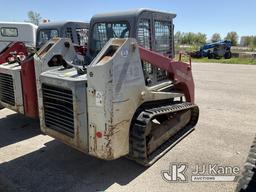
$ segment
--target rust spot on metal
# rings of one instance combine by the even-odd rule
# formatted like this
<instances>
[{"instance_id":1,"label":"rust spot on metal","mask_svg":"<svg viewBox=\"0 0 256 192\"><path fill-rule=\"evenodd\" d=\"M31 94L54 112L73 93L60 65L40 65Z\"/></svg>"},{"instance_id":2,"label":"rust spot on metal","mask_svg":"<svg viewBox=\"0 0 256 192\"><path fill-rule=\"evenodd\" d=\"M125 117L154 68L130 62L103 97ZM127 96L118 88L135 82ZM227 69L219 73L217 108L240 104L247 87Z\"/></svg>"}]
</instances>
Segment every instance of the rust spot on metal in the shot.
<instances>
[{"instance_id":1,"label":"rust spot on metal","mask_svg":"<svg viewBox=\"0 0 256 192\"><path fill-rule=\"evenodd\" d=\"M111 145L111 138L113 135L113 131L114 127L110 126L109 126L107 130L105 130L104 139L108 142L105 145L105 150L103 150L104 154L104 158L106 158L108 160L113 159L113 151Z\"/></svg>"},{"instance_id":2,"label":"rust spot on metal","mask_svg":"<svg viewBox=\"0 0 256 192\"><path fill-rule=\"evenodd\" d=\"M131 46L132 48L132 52L136 52L135 51L137 47L137 43L132 43Z\"/></svg>"}]
</instances>

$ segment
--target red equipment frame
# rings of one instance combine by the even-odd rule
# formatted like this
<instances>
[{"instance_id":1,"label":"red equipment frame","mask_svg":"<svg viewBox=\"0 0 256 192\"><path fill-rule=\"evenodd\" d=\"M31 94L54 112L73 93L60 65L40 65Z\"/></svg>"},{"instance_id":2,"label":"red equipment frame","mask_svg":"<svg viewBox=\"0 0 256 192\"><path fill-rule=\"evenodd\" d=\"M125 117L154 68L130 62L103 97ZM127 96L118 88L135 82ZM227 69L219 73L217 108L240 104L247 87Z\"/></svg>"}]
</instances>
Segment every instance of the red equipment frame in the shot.
<instances>
[{"instance_id":1,"label":"red equipment frame","mask_svg":"<svg viewBox=\"0 0 256 192\"><path fill-rule=\"evenodd\" d=\"M24 115L31 118L37 118L39 117L38 108L37 96L36 79L35 74L34 59L33 54L29 56L21 63L21 82L23 93L24 114Z\"/></svg>"},{"instance_id":2,"label":"red equipment frame","mask_svg":"<svg viewBox=\"0 0 256 192\"><path fill-rule=\"evenodd\" d=\"M186 101L193 103L195 102L194 94L194 82L192 74L191 57L190 59L190 63L185 63L181 61L181 58L182 54L180 54L180 58L179 61L175 61L172 59L162 55L156 52L151 51L142 47L139 47L140 55L141 59L152 64L154 66L167 71L169 75L169 79L173 81L175 85L175 89L185 94Z\"/></svg>"},{"instance_id":3,"label":"red equipment frame","mask_svg":"<svg viewBox=\"0 0 256 192\"><path fill-rule=\"evenodd\" d=\"M22 42L14 42L10 43L2 52L1 50L0 57L0 64L2 64L8 62L11 57L13 57L12 53L16 53L16 55L23 55L27 57L28 56L28 52L26 47L24 43Z\"/></svg>"},{"instance_id":4,"label":"red equipment frame","mask_svg":"<svg viewBox=\"0 0 256 192\"><path fill-rule=\"evenodd\" d=\"M21 55L25 55L26 59L20 63L21 67L21 82L23 94L24 112L25 116L33 118L37 118L39 116L38 113L37 94L35 74L34 63L33 54L29 56L28 50L23 42L11 42L0 54L0 64L2 64L11 61L9 60L15 56Z\"/></svg>"}]
</instances>

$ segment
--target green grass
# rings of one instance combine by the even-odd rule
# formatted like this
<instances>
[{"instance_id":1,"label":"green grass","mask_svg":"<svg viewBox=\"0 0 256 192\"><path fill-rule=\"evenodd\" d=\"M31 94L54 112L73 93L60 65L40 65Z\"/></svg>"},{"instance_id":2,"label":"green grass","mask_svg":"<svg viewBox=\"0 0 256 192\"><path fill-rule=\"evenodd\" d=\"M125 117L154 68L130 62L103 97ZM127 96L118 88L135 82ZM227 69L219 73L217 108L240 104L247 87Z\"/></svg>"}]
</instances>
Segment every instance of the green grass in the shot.
<instances>
[{"instance_id":1,"label":"green grass","mask_svg":"<svg viewBox=\"0 0 256 192\"><path fill-rule=\"evenodd\" d=\"M198 58L192 58L192 62L203 63L213 63L230 64L241 64L252 65L256 65L256 59L248 58L239 58L223 59L208 59L207 57L205 58L196 59ZM188 62L188 57L183 57L182 59L183 61ZM176 59L178 59L178 55L177 54Z\"/></svg>"},{"instance_id":2,"label":"green grass","mask_svg":"<svg viewBox=\"0 0 256 192\"><path fill-rule=\"evenodd\" d=\"M178 53L179 51L186 52L193 52L200 49L200 46L191 45L191 46L186 47L182 47L182 48L178 46L175 47L175 49Z\"/></svg>"},{"instance_id":3,"label":"green grass","mask_svg":"<svg viewBox=\"0 0 256 192\"><path fill-rule=\"evenodd\" d=\"M210 63L215 63L232 64L243 64L252 65L256 65L256 59L246 58L239 58L223 59L212 59L204 58L198 59L192 58L192 62Z\"/></svg>"}]
</instances>

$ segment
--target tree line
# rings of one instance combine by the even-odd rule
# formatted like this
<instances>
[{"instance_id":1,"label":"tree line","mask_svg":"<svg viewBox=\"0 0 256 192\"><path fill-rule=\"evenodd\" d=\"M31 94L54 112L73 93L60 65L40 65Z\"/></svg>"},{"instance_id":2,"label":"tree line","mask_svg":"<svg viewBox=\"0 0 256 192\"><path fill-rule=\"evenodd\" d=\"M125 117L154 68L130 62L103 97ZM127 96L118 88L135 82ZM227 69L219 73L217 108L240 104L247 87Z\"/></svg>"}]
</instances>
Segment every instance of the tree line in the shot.
<instances>
[{"instance_id":1,"label":"tree line","mask_svg":"<svg viewBox=\"0 0 256 192\"><path fill-rule=\"evenodd\" d=\"M254 47L255 49L256 45L256 36L242 36L241 39L240 45L246 47Z\"/></svg>"},{"instance_id":2,"label":"tree line","mask_svg":"<svg viewBox=\"0 0 256 192\"><path fill-rule=\"evenodd\" d=\"M204 44L207 42L207 35L203 33L192 33L194 32L183 33L179 31L177 33L176 31L174 38L175 38L175 42L176 44L185 45L194 45L196 46ZM224 39L225 40L230 40L233 46L237 46L238 44L238 40L239 38L237 33L232 31L233 32L229 32ZM221 35L218 33L214 33L211 38L211 42L217 42L222 40Z\"/></svg>"},{"instance_id":3,"label":"tree line","mask_svg":"<svg viewBox=\"0 0 256 192\"><path fill-rule=\"evenodd\" d=\"M41 14L33 11L29 11L27 14L28 20L25 21L28 22L32 23L36 25L39 25L40 21L41 23L42 17L39 15Z\"/></svg>"},{"instance_id":4,"label":"tree line","mask_svg":"<svg viewBox=\"0 0 256 192\"><path fill-rule=\"evenodd\" d=\"M224 39L222 39L220 34L218 33L214 33L211 37L210 41L214 43L222 40L230 40L233 46L237 46L238 45L246 47L256 47L256 36L242 36L240 39L240 43L239 41L239 37L237 33L233 31L228 33ZM181 45L190 45L199 46L206 43L207 41L207 35L203 33L194 33L190 32L186 33L183 33L179 31L175 33L175 43Z\"/></svg>"},{"instance_id":5,"label":"tree line","mask_svg":"<svg viewBox=\"0 0 256 192\"><path fill-rule=\"evenodd\" d=\"M206 43L207 37L207 35L202 33L192 33L194 32L183 33L179 31L177 32L176 32L174 37L175 41L176 44L189 45L198 45Z\"/></svg>"}]
</instances>

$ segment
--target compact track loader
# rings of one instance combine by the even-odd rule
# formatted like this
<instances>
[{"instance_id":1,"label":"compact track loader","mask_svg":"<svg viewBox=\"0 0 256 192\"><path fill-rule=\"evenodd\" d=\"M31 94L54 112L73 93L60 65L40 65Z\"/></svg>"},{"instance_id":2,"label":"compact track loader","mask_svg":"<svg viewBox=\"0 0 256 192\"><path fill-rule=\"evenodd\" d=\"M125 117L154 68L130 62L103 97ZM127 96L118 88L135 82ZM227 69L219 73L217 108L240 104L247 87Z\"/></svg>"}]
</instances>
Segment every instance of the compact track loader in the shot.
<instances>
[{"instance_id":1,"label":"compact track loader","mask_svg":"<svg viewBox=\"0 0 256 192\"><path fill-rule=\"evenodd\" d=\"M0 109L5 107L25 115L25 116L33 118L38 118L38 104L37 99L36 78L34 66L34 59L35 49L29 51L23 42L15 42L3 53L12 53L7 62L0 65ZM66 21L68 22L56 22L41 24L38 29L37 34L37 49L42 48L36 55L42 55L42 51L46 49L54 52L57 56L49 56L49 58L44 54L45 59L47 58L51 63L51 65L42 65L40 70L41 72L58 67L55 62L61 63L59 66L64 64L57 60L60 59L58 55L63 53L67 54L71 51L74 57L78 57L83 61L85 50L84 45L87 40L87 34L83 33L89 28L88 23ZM67 37L71 40L51 40L53 37ZM47 47L42 46L49 40L49 43ZM55 43L55 49L51 49L51 45ZM20 50L17 55L18 48L23 50L21 55ZM75 46L67 46L73 44ZM16 51L11 52L12 49Z\"/></svg>"},{"instance_id":2,"label":"compact track loader","mask_svg":"<svg viewBox=\"0 0 256 192\"><path fill-rule=\"evenodd\" d=\"M192 131L198 120L199 114L199 108L194 102L194 83L190 64L179 61L174 61L173 26L174 14L145 9L141 10L97 15L93 17L90 24L89 51L85 64L76 59L71 59L70 55L63 52L60 56L66 66L44 72L39 71L42 65L51 64L45 59L44 54L55 56L54 52L46 49L43 54L35 57L36 75L39 75L37 83L40 123L42 132L55 138L83 152L102 159L111 160L126 156L144 165L151 165L170 149L174 145Z\"/></svg>"}]
</instances>

